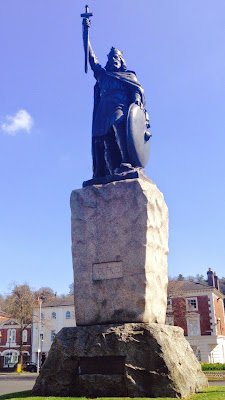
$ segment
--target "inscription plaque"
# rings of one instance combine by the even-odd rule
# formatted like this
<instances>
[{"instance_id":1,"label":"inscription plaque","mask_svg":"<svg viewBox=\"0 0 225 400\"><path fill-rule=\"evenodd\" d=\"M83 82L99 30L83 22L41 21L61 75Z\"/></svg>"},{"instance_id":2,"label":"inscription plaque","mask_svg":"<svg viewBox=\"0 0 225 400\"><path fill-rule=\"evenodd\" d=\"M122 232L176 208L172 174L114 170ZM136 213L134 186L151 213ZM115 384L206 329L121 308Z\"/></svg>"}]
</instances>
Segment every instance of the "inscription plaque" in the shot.
<instances>
[{"instance_id":1,"label":"inscription plaque","mask_svg":"<svg viewBox=\"0 0 225 400\"><path fill-rule=\"evenodd\" d=\"M118 262L114 261L116 262L99 263L93 264L92 278L94 281L97 280L103 280L108 279L121 278L123 277L122 262Z\"/></svg>"},{"instance_id":2,"label":"inscription plaque","mask_svg":"<svg viewBox=\"0 0 225 400\"><path fill-rule=\"evenodd\" d=\"M94 357L81 357L80 359L79 370L79 374L81 375L88 374L111 375L122 375L124 374L125 366L125 356L98 356Z\"/></svg>"}]
</instances>

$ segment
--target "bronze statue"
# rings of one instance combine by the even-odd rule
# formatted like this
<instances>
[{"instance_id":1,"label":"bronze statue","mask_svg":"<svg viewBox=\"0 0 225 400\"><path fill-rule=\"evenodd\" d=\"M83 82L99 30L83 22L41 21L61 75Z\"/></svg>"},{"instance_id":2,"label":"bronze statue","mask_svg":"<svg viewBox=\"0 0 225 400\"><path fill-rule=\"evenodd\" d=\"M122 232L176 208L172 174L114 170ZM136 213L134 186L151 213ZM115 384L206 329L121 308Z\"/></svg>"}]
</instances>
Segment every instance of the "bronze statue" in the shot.
<instances>
[{"instance_id":1,"label":"bronze statue","mask_svg":"<svg viewBox=\"0 0 225 400\"><path fill-rule=\"evenodd\" d=\"M89 63L93 71L96 82L94 93L94 105L92 135L93 179L100 178L112 175L124 173L134 170L137 167L144 167L147 162L149 151L149 142L150 134L147 129L150 127L148 115L145 109L145 102L144 91L141 85L137 80L135 72L128 70L122 52L116 48L112 47L108 55L108 61L104 68L100 65L92 49L89 39L90 17L94 14L90 13L86 5L86 13L82 14L83 20L83 37L85 53L85 72L87 72Z\"/></svg>"}]
</instances>

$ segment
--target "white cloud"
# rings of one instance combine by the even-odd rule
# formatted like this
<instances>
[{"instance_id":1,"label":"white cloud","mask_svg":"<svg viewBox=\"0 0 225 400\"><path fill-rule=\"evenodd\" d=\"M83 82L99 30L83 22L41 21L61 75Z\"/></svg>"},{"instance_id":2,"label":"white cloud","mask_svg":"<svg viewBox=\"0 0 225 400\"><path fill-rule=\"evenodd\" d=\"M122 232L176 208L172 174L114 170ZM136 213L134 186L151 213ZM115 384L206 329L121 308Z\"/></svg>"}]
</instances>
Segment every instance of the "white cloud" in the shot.
<instances>
[{"instance_id":1,"label":"white cloud","mask_svg":"<svg viewBox=\"0 0 225 400\"><path fill-rule=\"evenodd\" d=\"M2 123L1 128L4 132L9 134L12 135L16 135L17 132L23 130L27 132L29 134L34 124L33 120L30 114L25 110L19 110L14 116L8 115L5 118L6 122Z\"/></svg>"}]
</instances>

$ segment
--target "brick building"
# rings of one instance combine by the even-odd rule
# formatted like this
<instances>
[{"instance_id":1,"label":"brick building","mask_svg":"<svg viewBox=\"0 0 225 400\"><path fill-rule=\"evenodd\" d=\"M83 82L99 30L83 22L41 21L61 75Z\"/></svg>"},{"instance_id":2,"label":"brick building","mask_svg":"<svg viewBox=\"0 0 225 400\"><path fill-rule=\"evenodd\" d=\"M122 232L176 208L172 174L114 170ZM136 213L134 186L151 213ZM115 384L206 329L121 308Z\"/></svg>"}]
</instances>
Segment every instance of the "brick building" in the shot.
<instances>
[{"instance_id":1,"label":"brick building","mask_svg":"<svg viewBox=\"0 0 225 400\"><path fill-rule=\"evenodd\" d=\"M0 312L0 371L9 370L13 370L18 362L20 353L20 324L14 319L2 312ZM23 360L25 361L30 360L31 356L31 325L23 331Z\"/></svg>"},{"instance_id":2,"label":"brick building","mask_svg":"<svg viewBox=\"0 0 225 400\"><path fill-rule=\"evenodd\" d=\"M169 290L166 323L172 325L179 326L184 329L184 334L192 347L199 361L204 362L218 362L225 363L225 325L224 306L223 302L224 296L220 291L219 284L219 280L216 274L211 269L207 272L208 278L208 284L197 283L193 281L184 280L178 281L173 281L169 283Z\"/></svg>"}]
</instances>

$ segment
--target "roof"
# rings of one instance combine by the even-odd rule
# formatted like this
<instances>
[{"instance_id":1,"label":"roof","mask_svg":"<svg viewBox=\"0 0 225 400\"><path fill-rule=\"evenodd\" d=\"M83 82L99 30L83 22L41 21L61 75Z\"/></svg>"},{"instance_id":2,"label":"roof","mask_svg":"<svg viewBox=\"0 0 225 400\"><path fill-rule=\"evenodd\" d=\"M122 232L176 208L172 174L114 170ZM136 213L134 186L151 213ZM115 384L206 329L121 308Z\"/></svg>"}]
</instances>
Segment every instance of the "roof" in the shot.
<instances>
[{"instance_id":1,"label":"roof","mask_svg":"<svg viewBox=\"0 0 225 400\"><path fill-rule=\"evenodd\" d=\"M4 317L0 315L0 325L10 320L10 318L6 317Z\"/></svg>"},{"instance_id":2,"label":"roof","mask_svg":"<svg viewBox=\"0 0 225 400\"><path fill-rule=\"evenodd\" d=\"M224 295L214 287L210 286L206 283L204 284L193 281L185 280L171 280L173 281L169 281L168 288L169 293L175 295L180 295L184 292L195 291L216 291L220 296L223 299Z\"/></svg>"},{"instance_id":3,"label":"roof","mask_svg":"<svg viewBox=\"0 0 225 400\"><path fill-rule=\"evenodd\" d=\"M20 324L18 320L14 318L10 318L8 319L4 319L6 320L2 321L2 326L9 325L13 327L13 326L18 325L20 326Z\"/></svg>"},{"instance_id":4,"label":"roof","mask_svg":"<svg viewBox=\"0 0 225 400\"><path fill-rule=\"evenodd\" d=\"M5 312L0 310L0 317L10 318L10 315Z\"/></svg>"},{"instance_id":5,"label":"roof","mask_svg":"<svg viewBox=\"0 0 225 400\"><path fill-rule=\"evenodd\" d=\"M72 295L70 296L69 296L61 298L55 298L46 302L42 303L42 308L51 307L56 307L73 306L74 304L74 296Z\"/></svg>"},{"instance_id":6,"label":"roof","mask_svg":"<svg viewBox=\"0 0 225 400\"><path fill-rule=\"evenodd\" d=\"M8 321L9 319L10 321L10 316L6 313L0 310L0 325Z\"/></svg>"}]
</instances>

